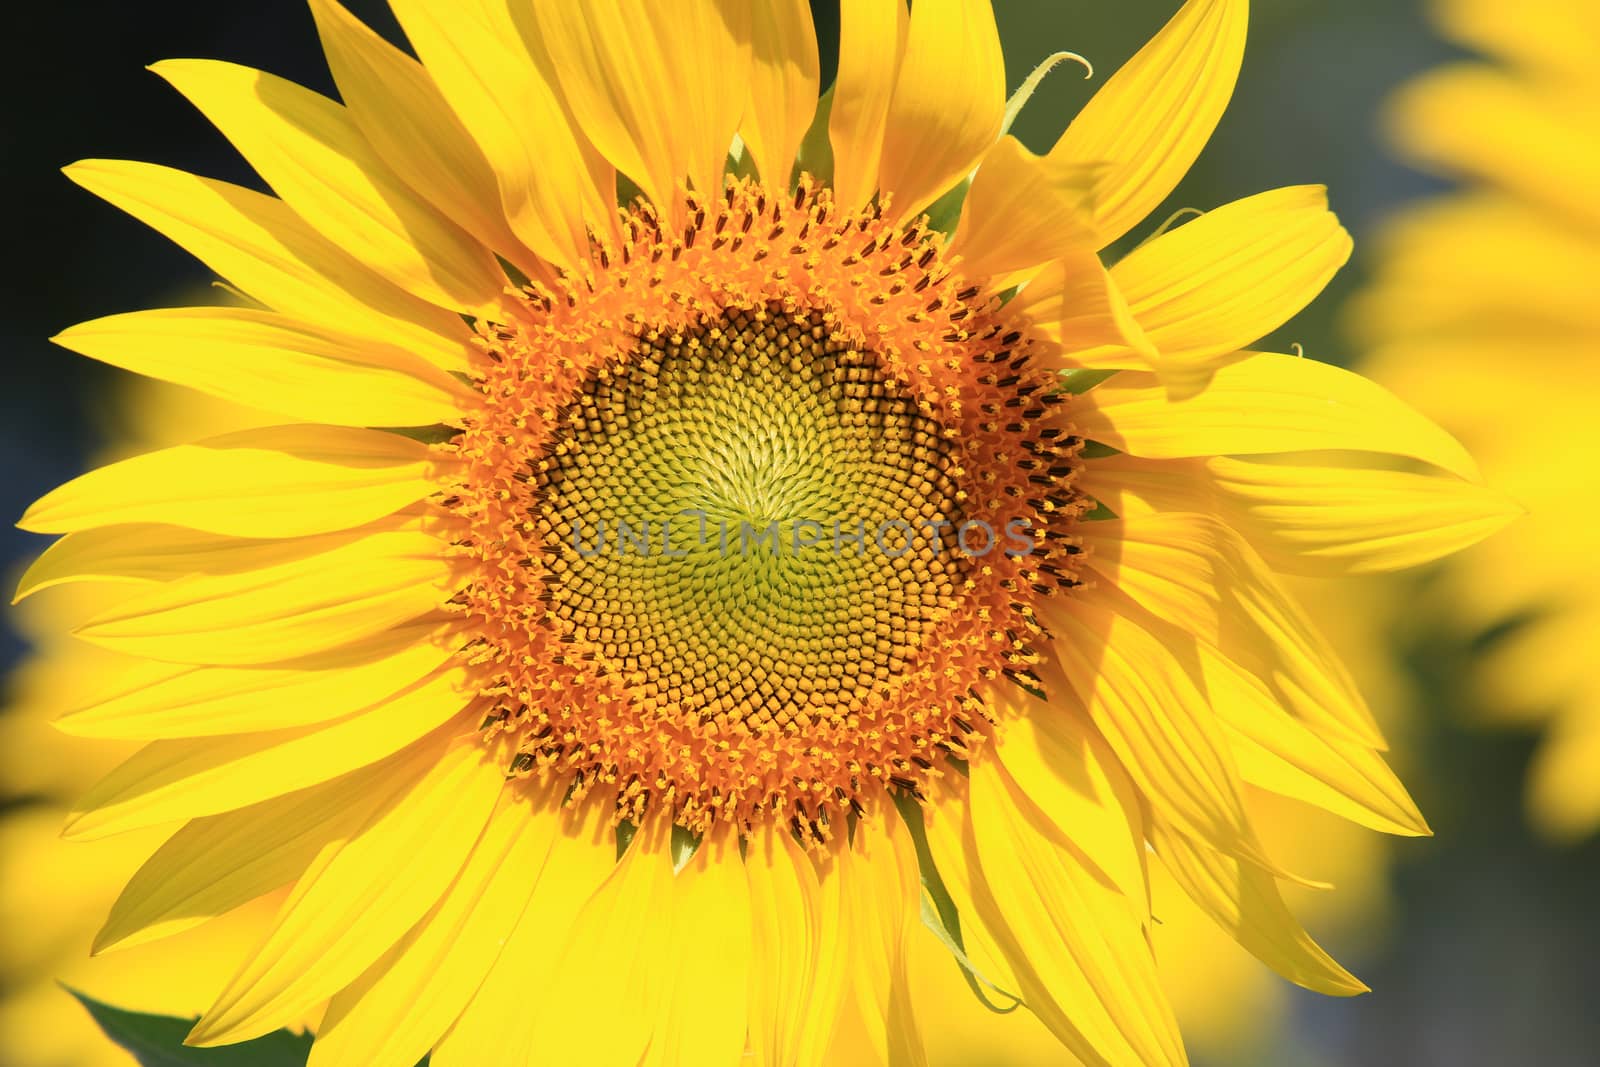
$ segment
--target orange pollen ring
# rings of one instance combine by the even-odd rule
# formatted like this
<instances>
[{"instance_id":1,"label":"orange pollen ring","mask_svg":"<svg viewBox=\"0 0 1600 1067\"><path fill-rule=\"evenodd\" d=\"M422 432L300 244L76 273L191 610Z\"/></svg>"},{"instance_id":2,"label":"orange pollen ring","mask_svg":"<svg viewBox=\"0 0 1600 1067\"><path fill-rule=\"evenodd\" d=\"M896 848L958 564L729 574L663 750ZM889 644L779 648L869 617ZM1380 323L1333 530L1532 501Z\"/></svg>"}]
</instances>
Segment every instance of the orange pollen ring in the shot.
<instances>
[{"instance_id":1,"label":"orange pollen ring","mask_svg":"<svg viewBox=\"0 0 1600 1067\"><path fill-rule=\"evenodd\" d=\"M578 795L598 786L616 794L618 818L637 822L660 805L689 832L782 819L812 841L890 788L916 793L947 757L964 758L985 733L988 688L1008 680L1036 687L1031 644L1043 635L1032 604L1076 585L1078 546L1070 531L1086 504L1074 486L1080 446L1050 372L1032 366L1030 340L1006 321L1001 304L955 276L943 258L943 238L920 223L896 229L874 208L843 215L808 178L788 197L740 180L710 204L685 194L675 232L644 202L622 213L615 247L594 240L590 271L527 287L509 321L481 326L480 404L447 446L464 473L448 502L475 575L453 600L470 624L469 662L485 708L484 733L514 745L513 773L570 776Z\"/></svg>"}]
</instances>

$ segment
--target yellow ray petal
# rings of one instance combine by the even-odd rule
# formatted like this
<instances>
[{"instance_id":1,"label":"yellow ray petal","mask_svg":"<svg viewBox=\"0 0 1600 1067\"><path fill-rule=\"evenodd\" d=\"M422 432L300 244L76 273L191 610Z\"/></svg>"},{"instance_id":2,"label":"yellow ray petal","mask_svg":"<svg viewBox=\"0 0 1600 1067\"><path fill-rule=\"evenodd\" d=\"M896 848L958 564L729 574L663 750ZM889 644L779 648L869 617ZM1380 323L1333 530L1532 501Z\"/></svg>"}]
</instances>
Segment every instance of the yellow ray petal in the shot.
<instances>
[{"instance_id":1,"label":"yellow ray petal","mask_svg":"<svg viewBox=\"0 0 1600 1067\"><path fill-rule=\"evenodd\" d=\"M1204 389L1181 400L1171 398L1154 374L1124 372L1082 396L1074 418L1083 435L1139 457L1164 458L1211 455L1243 455L1297 451L1342 450L1388 454L1422 460L1470 481L1482 480L1474 461L1454 438L1380 386L1363 377L1311 359L1268 353L1249 353L1219 368Z\"/></svg>"},{"instance_id":2,"label":"yellow ray petal","mask_svg":"<svg viewBox=\"0 0 1600 1067\"><path fill-rule=\"evenodd\" d=\"M1317 732L1290 714L1264 683L1208 645L1198 645L1199 680L1224 726L1243 781L1254 786L1309 803L1375 830L1410 836L1428 834L1427 824L1405 788L1378 753L1358 743ZM1154 617L1140 621L1154 630L1161 625Z\"/></svg>"},{"instance_id":3,"label":"yellow ray petal","mask_svg":"<svg viewBox=\"0 0 1600 1067\"><path fill-rule=\"evenodd\" d=\"M82 737L138 739L197 737L285 729L340 719L419 682L445 664L453 655L447 630L425 623L398 627L337 651L300 660L288 668L173 667L157 682L145 676L129 680L109 697L67 713L56 724L61 730Z\"/></svg>"},{"instance_id":4,"label":"yellow ray petal","mask_svg":"<svg viewBox=\"0 0 1600 1067\"><path fill-rule=\"evenodd\" d=\"M1056 369L1150 369L1158 354L1130 310L1115 281L1094 252L1082 249L1069 252L1045 267L1005 305L1005 314L1028 327L1028 332L1048 343L1047 356Z\"/></svg>"},{"instance_id":5,"label":"yellow ray petal","mask_svg":"<svg viewBox=\"0 0 1600 1067\"><path fill-rule=\"evenodd\" d=\"M559 825L558 796L546 794L531 802L516 790L507 789L460 874L431 912L372 967L333 998L312 1051L308 1067L368 1067L375 1064L415 1065L456 1018L493 965L531 899Z\"/></svg>"},{"instance_id":6,"label":"yellow ray petal","mask_svg":"<svg viewBox=\"0 0 1600 1067\"><path fill-rule=\"evenodd\" d=\"M976 970L985 995L993 1003L1004 1006L1019 995L1020 984L1000 946L1001 940L975 902L974 873L977 868L977 856L970 849L970 789L966 776L947 776L927 786L928 801L922 805L925 831L930 853L945 889L958 911L964 951Z\"/></svg>"},{"instance_id":7,"label":"yellow ray petal","mask_svg":"<svg viewBox=\"0 0 1600 1067\"><path fill-rule=\"evenodd\" d=\"M465 386L430 363L394 347L313 327L283 315L246 308L197 307L154 310L106 317L71 327L51 339L72 351L130 371L199 390L220 399L309 421L355 426L417 426L456 421L469 394Z\"/></svg>"},{"instance_id":8,"label":"yellow ray petal","mask_svg":"<svg viewBox=\"0 0 1600 1067\"><path fill-rule=\"evenodd\" d=\"M822 850L815 850L801 859L811 865L817 884L817 909L820 937L817 948L815 978L800 1026L795 1062L801 1064L824 1064L831 1036L836 1032L849 983L852 951L843 925L845 912L842 898L847 888L837 859Z\"/></svg>"},{"instance_id":9,"label":"yellow ray petal","mask_svg":"<svg viewBox=\"0 0 1600 1067\"><path fill-rule=\"evenodd\" d=\"M1032 702L1007 717L994 732L994 752L1011 780L1061 834L1074 842L1090 866L1130 900L1136 909L1148 906L1149 890L1144 861L1144 826L1136 791L1113 752L1087 722L1063 708L1051 708L1040 702Z\"/></svg>"},{"instance_id":10,"label":"yellow ray petal","mask_svg":"<svg viewBox=\"0 0 1600 1067\"><path fill-rule=\"evenodd\" d=\"M752 902L736 833L713 831L707 834L674 879L668 914L657 921L671 922L662 1003L644 1067L677 1067L681 1064L734 1065L742 1063L749 1023L750 979L755 968L776 966L776 961L756 958L752 948Z\"/></svg>"},{"instance_id":11,"label":"yellow ray petal","mask_svg":"<svg viewBox=\"0 0 1600 1067\"><path fill-rule=\"evenodd\" d=\"M1600 758L1600 704L1591 696L1584 696L1566 706L1533 758L1527 790L1530 816L1539 830L1557 840L1576 844L1589 838L1600 816L1600 784L1593 770Z\"/></svg>"},{"instance_id":12,"label":"yellow ray petal","mask_svg":"<svg viewBox=\"0 0 1600 1067\"><path fill-rule=\"evenodd\" d=\"M71 838L93 839L135 828L223 813L319 784L383 760L459 716L468 703L462 672L445 672L330 726L236 735L229 738L157 741L145 747L99 782L75 805L66 833ZM437 738L416 745L415 758L430 759L438 754Z\"/></svg>"},{"instance_id":13,"label":"yellow ray petal","mask_svg":"<svg viewBox=\"0 0 1600 1067\"><path fill-rule=\"evenodd\" d=\"M1369 991L1367 987L1342 967L1317 944L1288 910L1271 875L1255 866L1222 853L1156 820L1152 828L1152 842L1164 865L1194 902L1253 954L1288 980L1318 992L1339 996L1350 996Z\"/></svg>"},{"instance_id":14,"label":"yellow ray petal","mask_svg":"<svg viewBox=\"0 0 1600 1067\"><path fill-rule=\"evenodd\" d=\"M371 820L347 842L331 842L296 886L270 933L187 1037L186 1044L203 1047L249 1039L281 1028L355 979L434 906L459 871L484 828L505 782L505 765L472 734L452 745L397 803Z\"/></svg>"},{"instance_id":15,"label":"yellow ray petal","mask_svg":"<svg viewBox=\"0 0 1600 1067\"><path fill-rule=\"evenodd\" d=\"M1539 70L1587 75L1591 68L1591 50L1589 44L1600 30L1596 9L1586 0L1556 0L1513 13L1497 0L1443 0L1430 8L1431 21L1448 37L1471 47Z\"/></svg>"},{"instance_id":16,"label":"yellow ray petal","mask_svg":"<svg viewBox=\"0 0 1600 1067\"><path fill-rule=\"evenodd\" d=\"M385 165L339 104L289 81L244 66L213 60L175 60L158 63L151 68L199 108L288 206L310 226L370 269L413 295L450 310L493 316L509 283L490 251L420 198Z\"/></svg>"},{"instance_id":17,"label":"yellow ray petal","mask_svg":"<svg viewBox=\"0 0 1600 1067\"><path fill-rule=\"evenodd\" d=\"M436 491L427 445L399 435L355 428L293 425L251 430L153 452L91 471L42 497L18 520L21 528L40 533L63 533L123 523L164 523L222 535L259 538L294 537L355 528L390 514Z\"/></svg>"},{"instance_id":18,"label":"yellow ray petal","mask_svg":"<svg viewBox=\"0 0 1600 1067\"><path fill-rule=\"evenodd\" d=\"M670 6L643 0L606 0L578 5L558 0L541 0L532 7L533 20L578 125L606 158L636 181L656 205L667 205L686 176L703 196L720 196L727 154L749 94L750 44L750 5L736 0L683 0Z\"/></svg>"},{"instance_id":19,"label":"yellow ray petal","mask_svg":"<svg viewBox=\"0 0 1600 1067\"><path fill-rule=\"evenodd\" d=\"M1446 174L1480 180L1591 228L1600 224L1600 209L1586 191L1600 181L1600 150L1593 143L1594 102L1589 90L1562 90L1474 63L1442 68L1406 87L1393 101L1391 123L1394 138L1410 156Z\"/></svg>"},{"instance_id":20,"label":"yellow ray petal","mask_svg":"<svg viewBox=\"0 0 1600 1067\"><path fill-rule=\"evenodd\" d=\"M914 846L900 818L885 800L881 814L859 821L852 841L839 852L841 887L841 921L853 958L844 1015L853 1013L866 1032L869 1047L859 1050L897 1067L921 1067L927 1061L906 972L906 939L920 918L920 881Z\"/></svg>"},{"instance_id":21,"label":"yellow ray petal","mask_svg":"<svg viewBox=\"0 0 1600 1067\"><path fill-rule=\"evenodd\" d=\"M536 1063L544 1036L535 1029L535 1012L529 1007L539 1001L548 985L561 979L555 969L580 911L617 868L617 841L611 818L612 806L597 793L560 813L547 859L531 887L533 894L488 974L432 1053L434 1067L478 1067L495 1062Z\"/></svg>"},{"instance_id":22,"label":"yellow ray petal","mask_svg":"<svg viewBox=\"0 0 1600 1067\"><path fill-rule=\"evenodd\" d=\"M1320 186L1301 186L1265 193L1216 209L1145 244L1117 263L1111 271L1133 314L1161 354L1157 367L1169 382L1190 389L1202 383L1217 358L1238 351L1288 321L1314 299L1349 258L1354 244L1327 207L1326 190Z\"/></svg>"},{"instance_id":23,"label":"yellow ray petal","mask_svg":"<svg viewBox=\"0 0 1600 1067\"><path fill-rule=\"evenodd\" d=\"M1052 159L1107 164L1096 205L1098 245L1103 247L1117 240L1164 201L1198 157L1229 103L1243 58L1248 19L1247 0L1189 0L1160 33L1111 78L1074 120L1049 154Z\"/></svg>"},{"instance_id":24,"label":"yellow ray petal","mask_svg":"<svg viewBox=\"0 0 1600 1067\"><path fill-rule=\"evenodd\" d=\"M1249 541L1273 569L1281 573L1331 577L1398 570L1427 563L1473 545L1520 517L1525 510L1496 490L1449 476L1325 465L1312 458L1285 456L1262 462L1215 456L1206 460L1152 461L1120 455L1092 465L1081 483L1085 490L1125 517L1140 509L1214 512Z\"/></svg>"},{"instance_id":25,"label":"yellow ray petal","mask_svg":"<svg viewBox=\"0 0 1600 1067\"><path fill-rule=\"evenodd\" d=\"M277 540L248 539L208 533L177 526L139 523L102 526L66 534L39 556L20 579L14 604L43 590L71 583L104 582L141 584L158 583L193 574L231 574L314 555L360 536L361 531L346 531L318 536Z\"/></svg>"},{"instance_id":26,"label":"yellow ray petal","mask_svg":"<svg viewBox=\"0 0 1600 1067\"><path fill-rule=\"evenodd\" d=\"M615 869L572 920L570 935L542 996L521 1006L531 1017L539 1057L551 1063L639 1063L649 1046L662 1005L664 973L667 969L672 918L659 912L673 896L673 867L666 826L659 823L641 827ZM615 1003L629 1004L630 1011L617 1013Z\"/></svg>"},{"instance_id":27,"label":"yellow ray petal","mask_svg":"<svg viewBox=\"0 0 1600 1067\"><path fill-rule=\"evenodd\" d=\"M338 648L437 612L455 588L450 560L445 559L442 542L418 531L380 532L305 559L231 575L185 577L93 617L74 633L104 647L169 662L224 666L273 664Z\"/></svg>"},{"instance_id":28,"label":"yellow ray petal","mask_svg":"<svg viewBox=\"0 0 1600 1067\"><path fill-rule=\"evenodd\" d=\"M824 898L815 870L786 828L764 825L749 835L744 862L752 922L751 951L758 964L749 970L749 1037L755 1067L778 1067L799 1061L805 1043L820 1041L820 1033L806 1033L817 1003L831 996L822 972L825 937L838 937L824 928ZM831 995L838 996L836 981Z\"/></svg>"},{"instance_id":29,"label":"yellow ray petal","mask_svg":"<svg viewBox=\"0 0 1600 1067\"><path fill-rule=\"evenodd\" d=\"M886 122L904 54L910 15L904 0L859 0L840 5L840 33L838 69L827 126L834 164L833 186L840 211L855 211L867 204L878 188Z\"/></svg>"},{"instance_id":30,"label":"yellow ray petal","mask_svg":"<svg viewBox=\"0 0 1600 1067\"><path fill-rule=\"evenodd\" d=\"M614 213L615 175L593 152L576 129L556 94L551 72L524 40L513 6L501 0L470 0L445 6L420 0L396 0L390 5L434 83L494 169L504 212L516 237L548 261L572 270L587 262L587 225L606 232Z\"/></svg>"},{"instance_id":31,"label":"yellow ray petal","mask_svg":"<svg viewBox=\"0 0 1600 1067\"><path fill-rule=\"evenodd\" d=\"M1141 909L1083 865L1081 855L1063 838L1047 836L1030 801L1020 795L993 759L978 759L971 765L971 847L981 866L977 905L1003 939L1003 947L1016 970L1024 999L1064 1045L1085 1062L1118 1067L1187 1064L1176 1025L1161 989L1140 916Z\"/></svg>"},{"instance_id":32,"label":"yellow ray petal","mask_svg":"<svg viewBox=\"0 0 1600 1067\"><path fill-rule=\"evenodd\" d=\"M1015 138L1007 135L986 152L968 193L951 250L964 258L963 272L975 279L1002 277L1060 258L1069 248L1093 253L1093 204L1099 170L1093 164L1046 159L1031 153Z\"/></svg>"},{"instance_id":33,"label":"yellow ray petal","mask_svg":"<svg viewBox=\"0 0 1600 1067\"><path fill-rule=\"evenodd\" d=\"M351 120L388 166L407 184L483 243L529 274L536 270L534 254L513 234L502 206L495 172L421 64L365 26L335 0L309 0L328 64Z\"/></svg>"},{"instance_id":34,"label":"yellow ray petal","mask_svg":"<svg viewBox=\"0 0 1600 1067\"><path fill-rule=\"evenodd\" d=\"M1379 373L1375 368L1397 371L1414 362L1410 375L1427 375L1418 388L1436 387L1455 381L1472 384L1502 367L1507 344L1544 346L1556 341L1566 330L1600 331L1600 313L1582 282L1600 270L1600 247L1587 230L1571 226L1564 215L1491 189L1458 193L1407 208L1405 214L1387 224L1376 244L1384 283L1352 297L1349 319L1358 339L1370 347L1363 366L1403 395L1429 396L1403 388L1408 378ZM1544 376L1507 376L1488 397L1463 387L1462 400L1498 405L1504 389L1538 390L1548 395ZM1593 381L1597 368L1589 361L1573 361L1561 373ZM1445 382L1436 372L1438 357L1465 361ZM1540 263L1539 270L1506 271L1506 261ZM1498 256L1487 260L1476 252L1486 245L1497 249ZM1433 355L1441 343L1463 356ZM1444 417L1430 398L1430 410Z\"/></svg>"},{"instance_id":35,"label":"yellow ray petal","mask_svg":"<svg viewBox=\"0 0 1600 1067\"><path fill-rule=\"evenodd\" d=\"M800 146L817 110L820 85L820 64L816 34L809 0L779 0L771 4L753 4L751 15L751 56L750 97L740 133L762 180L772 187L787 188Z\"/></svg>"},{"instance_id":36,"label":"yellow ray petal","mask_svg":"<svg viewBox=\"0 0 1600 1067\"><path fill-rule=\"evenodd\" d=\"M912 8L901 61L885 123L878 186L893 197L892 214L899 219L912 218L969 175L999 137L1006 105L1004 60L990 0L920 0Z\"/></svg>"},{"instance_id":37,"label":"yellow ray petal","mask_svg":"<svg viewBox=\"0 0 1600 1067\"><path fill-rule=\"evenodd\" d=\"M377 810L397 800L425 769L415 753L405 753L322 784L232 811L190 821L168 840L128 881L93 943L95 953L125 948L169 937L219 916L297 880L329 842L344 839L358 831Z\"/></svg>"},{"instance_id":38,"label":"yellow ray petal","mask_svg":"<svg viewBox=\"0 0 1600 1067\"><path fill-rule=\"evenodd\" d=\"M376 275L316 231L280 200L240 187L155 165L127 161L85 160L64 169L70 179L153 228L195 256L216 273L265 306L323 328L374 340L413 353L447 370L464 370L470 362L470 332L456 314L415 297Z\"/></svg>"},{"instance_id":39,"label":"yellow ray petal","mask_svg":"<svg viewBox=\"0 0 1600 1067\"><path fill-rule=\"evenodd\" d=\"M1176 624L1190 637L1205 641L1268 685L1282 702L1302 718L1351 741L1376 748L1384 747L1380 730L1354 682L1330 646L1251 549L1230 529L1207 514L1160 513L1119 520L1086 531L1085 544L1090 550L1090 567L1104 580L1106 589L1085 590L1082 600L1094 601L1126 595L1152 614Z\"/></svg>"},{"instance_id":40,"label":"yellow ray petal","mask_svg":"<svg viewBox=\"0 0 1600 1067\"><path fill-rule=\"evenodd\" d=\"M1244 807L1238 773L1219 722L1203 695L1183 669L1174 650L1166 648L1132 620L1085 599L1050 613L1046 621L1055 635L1060 664L1046 663L1038 667L1052 699L1083 708L1156 812L1227 852L1267 865Z\"/></svg>"},{"instance_id":41,"label":"yellow ray petal","mask_svg":"<svg viewBox=\"0 0 1600 1067\"><path fill-rule=\"evenodd\" d=\"M1250 462L1218 456L1207 464L1222 502L1244 522L1230 523L1249 535L1273 568L1281 572L1331 576L1399 570L1431 562L1477 543L1523 515L1525 509L1493 489L1456 478L1408 472Z\"/></svg>"}]
</instances>

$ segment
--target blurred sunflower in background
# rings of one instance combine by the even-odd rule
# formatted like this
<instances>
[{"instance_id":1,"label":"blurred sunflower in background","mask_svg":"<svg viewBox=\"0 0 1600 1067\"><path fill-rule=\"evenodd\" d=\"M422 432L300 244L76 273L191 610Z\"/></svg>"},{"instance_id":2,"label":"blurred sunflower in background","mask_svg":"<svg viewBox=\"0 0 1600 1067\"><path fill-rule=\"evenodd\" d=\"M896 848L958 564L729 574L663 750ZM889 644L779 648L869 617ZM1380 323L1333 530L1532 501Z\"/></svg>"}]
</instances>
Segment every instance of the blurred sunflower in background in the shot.
<instances>
[{"instance_id":1,"label":"blurred sunflower in background","mask_svg":"<svg viewBox=\"0 0 1600 1067\"><path fill-rule=\"evenodd\" d=\"M84 582L50 587L17 607L11 618L35 647L32 657L7 679L0 738L0 804L9 803L0 819L0 1047L0 1062L12 1067L132 1067L134 1057L111 1042L64 987L127 1010L192 1017L207 1007L269 924L284 894L274 894L170 939L90 958L96 932L126 882L171 833L167 826L86 843L64 841L60 833L75 798L140 747L129 740L74 738L54 728L53 721L128 678L136 684L139 661L70 637L67 630L116 602L121 585ZM277 418L151 379L130 379L106 411L103 429L112 446L99 458L106 463L242 427L275 423Z\"/></svg>"},{"instance_id":2,"label":"blurred sunflower in background","mask_svg":"<svg viewBox=\"0 0 1600 1067\"><path fill-rule=\"evenodd\" d=\"M1266 792L1390 834L1426 833L1357 686L1279 576L1334 577L1415 565L1472 543L1514 515L1454 439L1367 380L1310 359L1245 350L1313 300L1351 249L1316 186L1266 192L1156 233L1108 270L1099 256L1163 201L1211 135L1237 80L1248 16L1243 0L1191 0L1039 156L1009 137L1004 65L988 0L875 0L843 6L838 81L820 103L818 50L807 3L391 3L418 58L391 47L330 0L312 5L343 105L256 70L204 60L155 67L233 141L276 197L149 164L89 160L68 175L192 252L252 303L119 314L65 330L57 342L89 357L278 416L101 467L39 500L21 524L61 538L25 574L19 596L87 585L97 600L74 634L119 659L58 723L80 738L147 743L75 802L67 836L94 843L134 832L164 839L118 894L93 946L108 955L159 944L166 967L213 921L271 914L199 1015L190 1044L232 1044L318 1017L312 1064L734 1064L923 1062L928 1016L908 973L927 935L983 996L1022 1005L1086 1064L1183 1064L1187 1056L1152 954L1152 866L1246 949L1293 982L1336 995L1365 989L1304 932L1279 890L1302 880L1269 855L1255 822Z\"/></svg>"},{"instance_id":3,"label":"blurred sunflower in background","mask_svg":"<svg viewBox=\"0 0 1600 1067\"><path fill-rule=\"evenodd\" d=\"M1440 612L1459 633L1501 632L1474 661L1471 690L1476 711L1502 720L1543 724L1546 737L1531 770L1528 800L1537 825L1560 838L1587 834L1600 822L1600 671L1595 667L1594 635L1600 632L1600 573L1594 568L1592 523L1600 514L1600 429L1591 413L1600 375L1600 308L1593 295L1600 268L1600 138L1600 78L1592 59L1600 43L1600 7L1588 0L1543 0L1511 6L1486 0L1441 0L1432 7L1445 35L1485 55L1429 73L1399 94L1390 116L1394 139L1416 164L1461 182L1461 189L1414 208L1394 222L1379 250L1377 281L1353 307L1353 326L1370 351L1363 368L1462 438L1480 459L1490 480L1525 506L1531 516L1454 560L1442 576Z\"/></svg>"}]
</instances>

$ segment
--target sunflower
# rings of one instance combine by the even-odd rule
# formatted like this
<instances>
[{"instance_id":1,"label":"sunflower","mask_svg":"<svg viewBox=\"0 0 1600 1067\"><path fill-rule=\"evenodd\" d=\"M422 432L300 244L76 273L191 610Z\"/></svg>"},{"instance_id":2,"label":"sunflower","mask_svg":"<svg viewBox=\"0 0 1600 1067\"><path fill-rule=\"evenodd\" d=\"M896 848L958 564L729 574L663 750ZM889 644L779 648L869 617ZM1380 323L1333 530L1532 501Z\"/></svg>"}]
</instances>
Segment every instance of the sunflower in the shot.
<instances>
[{"instance_id":1,"label":"sunflower","mask_svg":"<svg viewBox=\"0 0 1600 1067\"><path fill-rule=\"evenodd\" d=\"M1600 626L1600 590L1587 531L1600 499L1591 458L1600 442L1589 408L1599 380L1600 326L1588 283L1600 266L1600 217L1592 193L1600 162L1595 137L1600 80L1587 57L1600 42L1600 9L1582 0L1543 0L1511 11L1486 0L1449 0L1435 8L1443 32L1489 56L1432 72L1401 92L1392 111L1395 138L1412 160L1463 182L1461 189L1410 209L1385 236L1378 279L1354 308L1353 322L1369 349L1369 371L1468 441L1494 480L1527 507L1533 517L1475 548L1441 576L1446 613L1467 631L1512 630L1474 659L1470 684L1483 713L1510 721L1548 722L1547 737L1532 766L1528 797L1536 823L1553 834L1569 838L1592 831L1600 818L1600 675L1593 667L1592 636ZM1539 412L1536 418L1507 420L1499 416L1508 402Z\"/></svg>"},{"instance_id":2,"label":"sunflower","mask_svg":"<svg viewBox=\"0 0 1600 1067\"><path fill-rule=\"evenodd\" d=\"M95 943L104 952L177 934L289 886L285 903L188 1037L202 1047L268 1034L326 1003L312 1064L672 1064L921 1062L922 1028L907 978L907 940L929 926L983 994L1023 1003L1064 1047L1090 1064L1181 1064L1186 1057L1150 953L1150 856L1246 948L1296 983L1340 995L1364 990L1293 919L1251 820L1246 788L1266 788L1394 834L1425 833L1360 694L1275 572L1341 573L1413 564L1472 542L1508 514L1457 441L1366 379L1305 358L1242 350L1310 302L1351 250L1319 187L1281 189L1219 208L1150 240L1108 270L1098 256L1165 199L1210 136L1237 79L1248 12L1241 0L1191 0L1039 156L1008 136L1004 63L988 0L843 4L837 82L819 102L818 47L805 2L392 3L415 60L326 0L311 4L343 104L226 62L167 62L155 68L228 135L276 196L143 163L79 162L68 176L185 246L255 306L141 311L71 327L56 340L94 359L279 413L284 420L138 456L79 477L32 506L23 527L63 536L25 575L22 592L75 580L121 580L125 593L74 632L141 663L60 723L70 734L150 742L76 803L69 838L180 826L126 884Z\"/></svg>"}]
</instances>

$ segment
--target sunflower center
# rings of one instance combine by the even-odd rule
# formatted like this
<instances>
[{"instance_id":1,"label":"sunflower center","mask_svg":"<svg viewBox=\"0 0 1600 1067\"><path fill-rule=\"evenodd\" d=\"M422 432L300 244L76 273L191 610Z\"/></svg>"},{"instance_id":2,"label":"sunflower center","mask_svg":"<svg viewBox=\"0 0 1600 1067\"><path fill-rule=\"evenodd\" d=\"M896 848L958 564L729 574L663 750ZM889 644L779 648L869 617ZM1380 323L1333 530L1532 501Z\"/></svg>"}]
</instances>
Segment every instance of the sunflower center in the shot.
<instances>
[{"instance_id":1,"label":"sunflower center","mask_svg":"<svg viewBox=\"0 0 1600 1067\"><path fill-rule=\"evenodd\" d=\"M864 705L873 688L901 675L929 628L953 602L968 556L950 540L961 516L953 444L873 354L830 335L819 316L734 308L681 332L653 330L613 362L591 373L560 420L556 444L534 478L542 504L535 516L548 548L555 625L625 675L643 707L676 706L708 720L739 721L751 728L812 725L844 708Z\"/></svg>"},{"instance_id":2,"label":"sunflower center","mask_svg":"<svg viewBox=\"0 0 1600 1067\"><path fill-rule=\"evenodd\" d=\"M486 739L510 739L515 775L555 775L576 794L599 787L616 797L617 818L637 820L658 807L691 831L777 819L816 840L889 789L913 790L984 737L992 686L1034 680L1032 643L1043 634L1034 603L1077 583L1073 524L1086 505L1074 486L1079 446L1051 371L1033 365L1033 344L980 285L957 276L943 260L943 238L920 225L892 226L875 208L839 213L826 190L806 179L784 195L738 180L714 201L687 194L667 211L640 204L619 215L615 232L596 235L586 268L529 285L505 321L480 325L479 404L444 451L462 473L446 501L474 575L451 601L463 613Z\"/></svg>"}]
</instances>

